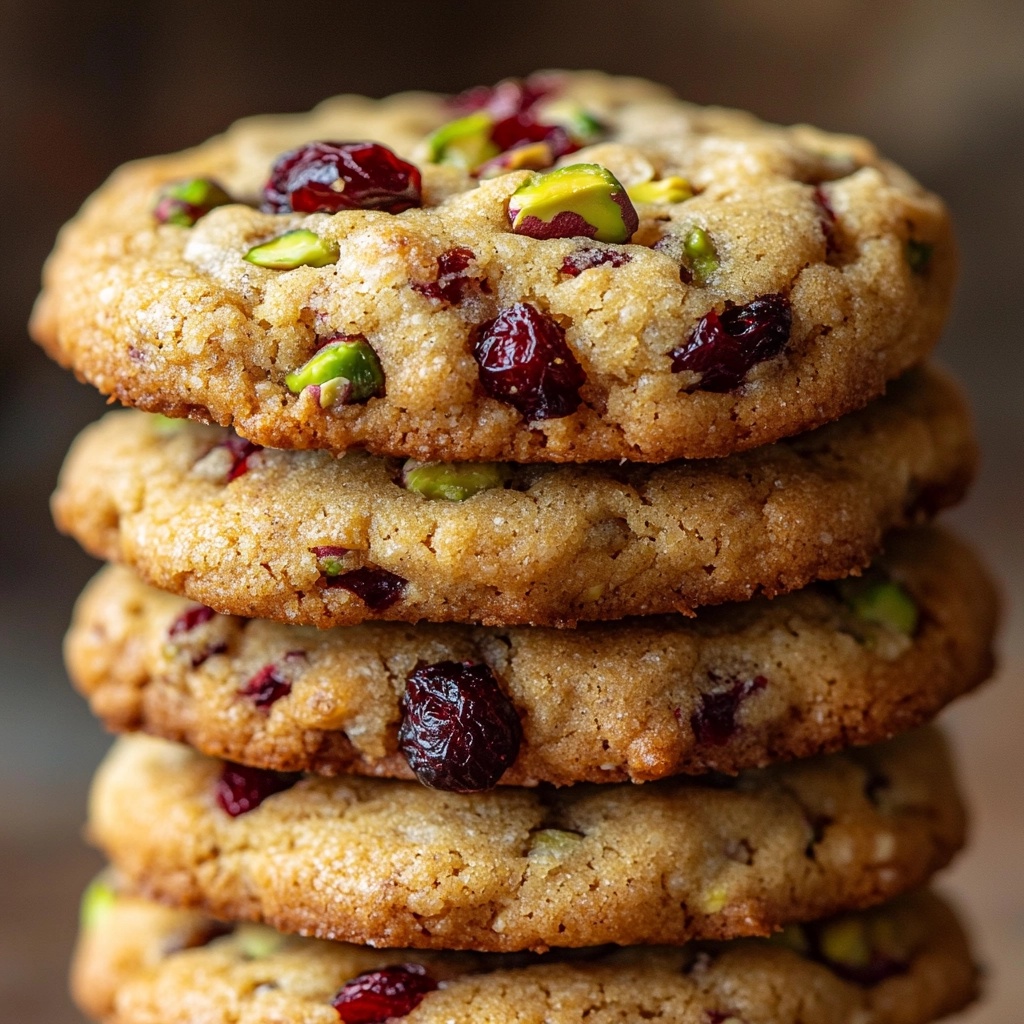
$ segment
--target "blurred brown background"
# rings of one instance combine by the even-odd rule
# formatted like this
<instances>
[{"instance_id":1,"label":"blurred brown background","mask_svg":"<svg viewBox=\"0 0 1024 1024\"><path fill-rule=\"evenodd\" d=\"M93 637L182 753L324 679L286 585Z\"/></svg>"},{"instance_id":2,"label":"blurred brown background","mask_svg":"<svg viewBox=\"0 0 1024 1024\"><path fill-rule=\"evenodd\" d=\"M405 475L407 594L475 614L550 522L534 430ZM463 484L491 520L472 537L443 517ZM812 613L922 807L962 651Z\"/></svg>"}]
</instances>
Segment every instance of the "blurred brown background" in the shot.
<instances>
[{"instance_id":1,"label":"blurred brown background","mask_svg":"<svg viewBox=\"0 0 1024 1024\"><path fill-rule=\"evenodd\" d=\"M79 1020L66 999L64 976L80 888L99 862L78 840L88 777L107 742L63 680L58 647L73 599L95 566L51 529L46 504L62 455L76 430L103 411L102 399L46 362L24 334L40 268L58 227L115 166L126 159L188 146L248 113L304 109L332 92L355 91L376 95L411 87L452 90L545 66L595 67L659 78L693 100L746 107L769 119L865 134L951 202L964 251L961 287L940 356L960 374L973 398L987 456L982 480L970 504L952 516L1000 568L1011 604L999 682L949 716L976 807L977 842L945 883L972 915L983 957L996 970L987 1004L962 1019L981 1024L1017 1024L1024 1016L1024 900L1021 891L1024 833L1020 734L1024 728L1024 555L1021 548L1024 351L1020 314L1024 257L1024 7L1019 0L920 0L916 2L607 0L519 0L517 4L415 3L103 2L0 2L0 181L3 193L0 301L3 485L0 606L3 664L0 747L0 1002L10 1022L59 1024Z\"/></svg>"}]
</instances>

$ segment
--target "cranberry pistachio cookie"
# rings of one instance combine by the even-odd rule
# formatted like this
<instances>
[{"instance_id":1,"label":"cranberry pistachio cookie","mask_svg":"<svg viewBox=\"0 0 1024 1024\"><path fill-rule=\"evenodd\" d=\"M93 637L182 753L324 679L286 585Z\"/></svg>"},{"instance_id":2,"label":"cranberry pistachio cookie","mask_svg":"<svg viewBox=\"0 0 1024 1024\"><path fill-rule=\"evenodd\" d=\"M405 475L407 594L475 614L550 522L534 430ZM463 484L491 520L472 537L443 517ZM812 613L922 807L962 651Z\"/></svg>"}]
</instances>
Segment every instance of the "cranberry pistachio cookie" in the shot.
<instances>
[{"instance_id":1,"label":"cranberry pistachio cookie","mask_svg":"<svg viewBox=\"0 0 1024 1024\"><path fill-rule=\"evenodd\" d=\"M54 357L108 394L143 409L230 426L253 443L280 448L367 449L378 454L434 461L572 462L621 459L648 462L725 455L807 430L860 407L932 349L945 318L954 276L955 251L944 204L862 139L765 124L744 113L691 106L651 83L590 73L555 73L477 90L451 100L417 92L379 101L339 96L306 115L248 119L195 150L127 165L94 195L59 237L32 321L32 334Z\"/></svg>"},{"instance_id":2,"label":"cranberry pistachio cookie","mask_svg":"<svg viewBox=\"0 0 1024 1024\"><path fill-rule=\"evenodd\" d=\"M971 550L946 533L923 527L887 538L886 553L866 575L781 596L705 610L696 618L666 617L581 626L576 630L429 625L369 624L326 631L214 614L211 610L147 586L124 567L107 567L82 594L64 647L70 676L112 730L139 730L186 743L209 755L277 771L348 772L423 780L436 788L478 791L499 784L648 781L674 774L740 770L882 740L920 724L990 675L997 600L992 582Z\"/></svg>"},{"instance_id":3,"label":"cranberry pistachio cookie","mask_svg":"<svg viewBox=\"0 0 1024 1024\"><path fill-rule=\"evenodd\" d=\"M969 417L955 386L934 371L915 371L867 408L808 434L724 459L647 465L425 464L352 452L340 459L328 453L260 449L221 429L179 421L177 425L136 412L112 413L83 432L67 459L53 504L56 523L98 557L128 563L148 582L226 613L325 627L374 619L446 621L566 626L582 620L662 613L798 589L814 579L842 577L865 566L879 549L884 532L959 500L973 473L975 450Z\"/></svg>"},{"instance_id":4,"label":"cranberry pistachio cookie","mask_svg":"<svg viewBox=\"0 0 1024 1024\"><path fill-rule=\"evenodd\" d=\"M555 946L680 943L690 939L766 935L788 923L874 905L923 883L959 849L964 839L963 811L945 746L939 734L925 729L879 745L729 776L560 789L509 787L470 795L435 791L407 781L277 774L205 757L183 746L139 735L119 739L97 775L91 796L90 834L133 888L172 904L202 908L218 918L257 921L288 931L373 945L506 952Z\"/></svg>"},{"instance_id":5,"label":"cranberry pistachio cookie","mask_svg":"<svg viewBox=\"0 0 1024 1024\"><path fill-rule=\"evenodd\" d=\"M103 881L93 883L83 904L83 923L73 971L73 992L82 1011L103 1024L330 1024L341 1022L406 1021L411 1024L620 1024L624 1021L649 1020L674 1024L924 1024L964 1006L976 995L977 975L963 930L950 909L931 893L914 893L877 909L790 928L772 940L751 939L642 950L604 948L543 954L479 954L383 950L284 935L256 925L227 926L195 912L173 910L113 891Z\"/></svg>"}]
</instances>

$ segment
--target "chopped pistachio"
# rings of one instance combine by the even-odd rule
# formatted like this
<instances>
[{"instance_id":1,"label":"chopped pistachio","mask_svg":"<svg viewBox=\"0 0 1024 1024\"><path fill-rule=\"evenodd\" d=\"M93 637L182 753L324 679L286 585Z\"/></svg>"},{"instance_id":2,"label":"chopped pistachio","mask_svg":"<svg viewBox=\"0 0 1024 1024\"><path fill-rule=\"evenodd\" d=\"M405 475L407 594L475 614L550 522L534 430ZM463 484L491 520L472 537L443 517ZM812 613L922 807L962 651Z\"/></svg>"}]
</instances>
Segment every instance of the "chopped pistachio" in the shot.
<instances>
[{"instance_id":1,"label":"chopped pistachio","mask_svg":"<svg viewBox=\"0 0 1024 1024\"><path fill-rule=\"evenodd\" d=\"M634 184L627 189L628 194L631 200L638 203L676 203L684 201L693 197L694 193L689 183L685 178L678 176L671 176L666 178Z\"/></svg>"},{"instance_id":2,"label":"chopped pistachio","mask_svg":"<svg viewBox=\"0 0 1024 1024\"><path fill-rule=\"evenodd\" d=\"M821 952L825 959L839 965L850 968L860 968L868 966L872 959L872 951L863 918L847 917L828 922L823 926L819 937Z\"/></svg>"},{"instance_id":3,"label":"chopped pistachio","mask_svg":"<svg viewBox=\"0 0 1024 1024\"><path fill-rule=\"evenodd\" d=\"M340 252L337 243L326 239L307 229L295 229L254 247L246 252L243 259L257 266L278 270L288 270L303 266L323 267L337 262Z\"/></svg>"},{"instance_id":4,"label":"chopped pistachio","mask_svg":"<svg viewBox=\"0 0 1024 1024\"><path fill-rule=\"evenodd\" d=\"M275 953L285 943L285 936L267 926L249 923L244 923L237 926L234 933L235 938L243 955L250 959L258 959Z\"/></svg>"},{"instance_id":5,"label":"chopped pistachio","mask_svg":"<svg viewBox=\"0 0 1024 1024\"><path fill-rule=\"evenodd\" d=\"M563 127L578 145L589 145L597 141L604 133L604 124L580 104L570 100L560 100L541 106L539 114L543 121Z\"/></svg>"},{"instance_id":6,"label":"chopped pistachio","mask_svg":"<svg viewBox=\"0 0 1024 1024\"><path fill-rule=\"evenodd\" d=\"M694 226L686 235L684 239L683 248L686 261L696 283L700 285L705 284L709 277L718 269L719 265L716 249L709 235L703 228Z\"/></svg>"},{"instance_id":7,"label":"chopped pistachio","mask_svg":"<svg viewBox=\"0 0 1024 1024\"><path fill-rule=\"evenodd\" d=\"M158 434L166 436L175 433L185 427L189 423L187 419L169 417L160 413L153 413L150 422L153 430Z\"/></svg>"},{"instance_id":8,"label":"chopped pistachio","mask_svg":"<svg viewBox=\"0 0 1024 1024\"><path fill-rule=\"evenodd\" d=\"M401 477L402 485L409 490L431 500L463 501L484 490L501 487L507 478L507 469L502 465L494 463L458 463L420 462L409 458L403 467Z\"/></svg>"},{"instance_id":9,"label":"chopped pistachio","mask_svg":"<svg viewBox=\"0 0 1024 1024\"><path fill-rule=\"evenodd\" d=\"M911 239L906 242L906 259L912 271L918 274L924 274L929 266L934 250L934 245L928 242Z\"/></svg>"},{"instance_id":10,"label":"chopped pistachio","mask_svg":"<svg viewBox=\"0 0 1024 1024\"><path fill-rule=\"evenodd\" d=\"M554 155L550 143L542 141L514 147L482 165L477 173L479 177L485 179L494 177L516 170L543 170L554 164Z\"/></svg>"},{"instance_id":11,"label":"chopped pistachio","mask_svg":"<svg viewBox=\"0 0 1024 1024\"><path fill-rule=\"evenodd\" d=\"M203 216L216 207L231 204L235 200L216 182L207 178L196 178L173 183L162 188L152 214L158 222L186 227L191 227Z\"/></svg>"},{"instance_id":12,"label":"chopped pistachio","mask_svg":"<svg viewBox=\"0 0 1024 1024\"><path fill-rule=\"evenodd\" d=\"M98 926L113 908L118 898L109 871L103 871L90 882L83 894L80 906L80 921L82 930L88 930Z\"/></svg>"},{"instance_id":13,"label":"chopped pistachio","mask_svg":"<svg viewBox=\"0 0 1024 1024\"><path fill-rule=\"evenodd\" d=\"M377 355L365 339L357 337L327 344L311 357L302 367L286 376L285 383L291 392L297 394L310 385L320 385L320 403L325 407L340 399L347 403L358 403L380 394L384 384L384 375ZM329 400L324 404L325 390ZM345 386L349 391L344 394Z\"/></svg>"},{"instance_id":14,"label":"chopped pistachio","mask_svg":"<svg viewBox=\"0 0 1024 1024\"><path fill-rule=\"evenodd\" d=\"M431 134L426 143L429 162L448 164L471 170L499 154L500 148L490 139L494 119L484 111L478 111L444 125Z\"/></svg>"},{"instance_id":15,"label":"chopped pistachio","mask_svg":"<svg viewBox=\"0 0 1024 1024\"><path fill-rule=\"evenodd\" d=\"M584 837L576 832L552 828L536 830L531 836L528 853L529 857L535 857L558 860L570 855L575 851Z\"/></svg>"},{"instance_id":16,"label":"chopped pistachio","mask_svg":"<svg viewBox=\"0 0 1024 1024\"><path fill-rule=\"evenodd\" d=\"M580 163L567 166L542 174L535 174L512 194L509 201L508 213L513 231L540 239L582 236L605 242L620 243L628 242L638 225L638 217L623 187L611 172L600 165Z\"/></svg>"},{"instance_id":17,"label":"chopped pistachio","mask_svg":"<svg viewBox=\"0 0 1024 1024\"><path fill-rule=\"evenodd\" d=\"M712 887L702 894L701 901L701 909L706 913L710 914L719 912L727 905L729 894L727 888L723 885L717 885Z\"/></svg>"},{"instance_id":18,"label":"chopped pistachio","mask_svg":"<svg viewBox=\"0 0 1024 1024\"><path fill-rule=\"evenodd\" d=\"M851 577L839 582L838 586L842 597L857 617L867 622L886 627L909 637L915 633L919 619L919 614L915 601L898 583L871 575L859 577Z\"/></svg>"}]
</instances>

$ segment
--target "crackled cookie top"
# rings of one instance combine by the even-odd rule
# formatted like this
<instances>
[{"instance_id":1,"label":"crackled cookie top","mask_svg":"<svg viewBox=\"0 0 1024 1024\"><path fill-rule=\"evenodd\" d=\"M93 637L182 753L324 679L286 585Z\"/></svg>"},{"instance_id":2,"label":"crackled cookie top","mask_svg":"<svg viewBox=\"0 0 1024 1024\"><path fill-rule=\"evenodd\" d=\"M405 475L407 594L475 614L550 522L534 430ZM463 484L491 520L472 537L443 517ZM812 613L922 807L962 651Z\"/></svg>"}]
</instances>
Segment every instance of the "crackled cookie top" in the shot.
<instances>
[{"instance_id":1,"label":"crackled cookie top","mask_svg":"<svg viewBox=\"0 0 1024 1024\"><path fill-rule=\"evenodd\" d=\"M753 939L643 950L596 949L534 956L381 950L283 935L256 925L227 926L194 912L173 910L126 895L101 892L102 881L90 889L73 971L73 993L83 1011L105 1024L261 1024L336 1024L340 1021L406 1021L410 1024L617 1024L644 1019L669 1024L924 1024L962 1007L974 996L978 978L964 934L951 909L930 893L913 894L874 910L790 928L773 940Z\"/></svg>"},{"instance_id":2,"label":"crackled cookie top","mask_svg":"<svg viewBox=\"0 0 1024 1024\"><path fill-rule=\"evenodd\" d=\"M705 610L695 619L664 617L563 630L435 625L368 624L325 631L221 615L145 585L128 569L109 566L94 580L80 599L65 648L70 676L109 728L142 731L186 742L207 754L278 771L350 772L412 778L415 766L431 785L459 785L444 769L476 761L484 783L648 781L676 773L729 772L883 739L922 722L989 675L996 600L991 581L968 547L936 529L921 528L888 538L885 555L864 577L818 585L782 597ZM476 714L481 691L486 706L508 703L522 724L511 767L492 759L493 741L507 733ZM439 713L420 724L415 711L434 702Z\"/></svg>"},{"instance_id":3,"label":"crackled cookie top","mask_svg":"<svg viewBox=\"0 0 1024 1024\"><path fill-rule=\"evenodd\" d=\"M91 801L89 832L131 884L176 905L202 907L217 917L261 921L288 931L375 945L508 951L603 944L652 944L769 933L787 923L870 906L917 886L948 861L963 842L963 812L944 745L939 734L925 729L887 743L728 777L556 788L504 788L468 795L430 790L416 783L385 779L283 775L203 757L188 748L140 735L120 739L97 775Z\"/></svg>"},{"instance_id":4,"label":"crackled cookie top","mask_svg":"<svg viewBox=\"0 0 1024 1024\"><path fill-rule=\"evenodd\" d=\"M901 380L869 407L806 435L724 459L645 465L422 465L352 452L339 460L327 453L259 449L220 429L181 422L177 427L137 412L113 413L85 430L69 455L53 505L57 523L97 556L128 563L149 582L223 612L323 627L377 619L570 625L576 621L661 613L796 589L815 579L840 577L865 566L879 549L884 532L959 499L973 471L975 454L969 419L955 387L933 371L921 371Z\"/></svg>"},{"instance_id":5,"label":"crackled cookie top","mask_svg":"<svg viewBox=\"0 0 1024 1024\"><path fill-rule=\"evenodd\" d=\"M858 138L764 124L744 113L691 106L648 82L584 73L548 75L459 97L407 94L376 102L352 96L329 100L308 115L251 118L195 150L127 165L96 193L60 236L32 322L32 333L54 357L109 394L144 409L231 425L245 438L272 447L344 449L357 445L381 454L429 460L646 461L725 455L806 430L860 407L932 348L946 314L956 258L943 203Z\"/></svg>"}]
</instances>

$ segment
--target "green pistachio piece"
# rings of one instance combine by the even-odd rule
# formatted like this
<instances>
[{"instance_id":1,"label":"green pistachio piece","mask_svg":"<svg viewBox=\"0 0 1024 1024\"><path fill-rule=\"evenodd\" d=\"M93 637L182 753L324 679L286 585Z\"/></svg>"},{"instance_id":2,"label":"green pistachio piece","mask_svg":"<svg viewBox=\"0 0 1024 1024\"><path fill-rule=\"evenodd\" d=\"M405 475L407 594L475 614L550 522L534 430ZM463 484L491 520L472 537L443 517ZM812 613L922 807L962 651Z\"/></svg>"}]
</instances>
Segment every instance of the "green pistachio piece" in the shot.
<instances>
[{"instance_id":1,"label":"green pistachio piece","mask_svg":"<svg viewBox=\"0 0 1024 1024\"><path fill-rule=\"evenodd\" d=\"M153 210L154 217L158 222L180 226L191 227L203 216L214 208L233 203L232 197L216 182L207 178L197 178L172 183L162 189Z\"/></svg>"},{"instance_id":2,"label":"green pistachio piece","mask_svg":"<svg viewBox=\"0 0 1024 1024\"><path fill-rule=\"evenodd\" d=\"M234 932L234 938L244 956L250 959L259 959L274 953L285 943L285 936L267 926L248 923L244 923L237 926Z\"/></svg>"},{"instance_id":3,"label":"green pistachio piece","mask_svg":"<svg viewBox=\"0 0 1024 1024\"><path fill-rule=\"evenodd\" d=\"M934 247L932 243L911 239L906 242L906 258L911 269L915 274L925 274L933 255Z\"/></svg>"},{"instance_id":4,"label":"green pistachio piece","mask_svg":"<svg viewBox=\"0 0 1024 1024\"><path fill-rule=\"evenodd\" d=\"M887 627L906 636L913 636L918 624L919 614L915 601L898 583L869 575L861 577L851 577L839 582L840 595L858 617L867 622Z\"/></svg>"},{"instance_id":5,"label":"green pistachio piece","mask_svg":"<svg viewBox=\"0 0 1024 1024\"><path fill-rule=\"evenodd\" d=\"M508 474L505 466L494 463L459 463L419 462L410 458L403 466L401 477L402 485L407 489L431 500L463 501L482 491L503 486Z\"/></svg>"},{"instance_id":6,"label":"green pistachio piece","mask_svg":"<svg viewBox=\"0 0 1024 1024\"><path fill-rule=\"evenodd\" d=\"M576 832L552 828L536 830L531 836L528 853L529 857L537 857L551 859L561 859L572 854L578 847L584 836Z\"/></svg>"},{"instance_id":7,"label":"green pistachio piece","mask_svg":"<svg viewBox=\"0 0 1024 1024\"><path fill-rule=\"evenodd\" d=\"M366 340L357 338L329 343L312 356L302 367L286 376L285 383L291 392L297 394L307 387L317 385L321 387L321 405L324 405L324 391L329 392L331 398L327 406L340 399L346 404L362 402L381 393L384 385L384 374L377 355Z\"/></svg>"},{"instance_id":8,"label":"green pistachio piece","mask_svg":"<svg viewBox=\"0 0 1024 1024\"><path fill-rule=\"evenodd\" d=\"M471 170L500 153L500 149L491 139L492 117L484 111L478 111L444 125L431 134L426 142L429 162L448 164Z\"/></svg>"},{"instance_id":9,"label":"green pistachio piece","mask_svg":"<svg viewBox=\"0 0 1024 1024\"><path fill-rule=\"evenodd\" d=\"M685 236L683 246L686 261L696 283L703 285L707 280L719 267L716 249L709 235L703 228L694 227Z\"/></svg>"},{"instance_id":10,"label":"green pistachio piece","mask_svg":"<svg viewBox=\"0 0 1024 1024\"><path fill-rule=\"evenodd\" d=\"M109 871L103 871L89 883L83 895L80 906L80 923L83 931L97 927L113 908L118 898Z\"/></svg>"},{"instance_id":11,"label":"green pistachio piece","mask_svg":"<svg viewBox=\"0 0 1024 1024\"><path fill-rule=\"evenodd\" d=\"M169 417L160 413L153 413L150 422L153 430L158 434L166 436L177 432L187 425L188 421L187 419Z\"/></svg>"},{"instance_id":12,"label":"green pistachio piece","mask_svg":"<svg viewBox=\"0 0 1024 1024\"><path fill-rule=\"evenodd\" d=\"M627 243L638 227L638 216L623 187L611 172L600 165L581 163L534 175L516 190L509 199L508 213L513 231L538 239L560 238L581 236L612 243Z\"/></svg>"},{"instance_id":13,"label":"green pistachio piece","mask_svg":"<svg viewBox=\"0 0 1024 1024\"><path fill-rule=\"evenodd\" d=\"M631 201L639 203L676 203L684 201L693 197L694 193L688 181L680 176L672 176L662 179L640 183L630 186L627 191Z\"/></svg>"},{"instance_id":14,"label":"green pistachio piece","mask_svg":"<svg viewBox=\"0 0 1024 1024\"><path fill-rule=\"evenodd\" d=\"M302 266L323 267L337 262L340 252L337 243L323 238L308 229L295 229L247 250L243 258L254 265L274 270L289 270Z\"/></svg>"},{"instance_id":15,"label":"green pistachio piece","mask_svg":"<svg viewBox=\"0 0 1024 1024\"><path fill-rule=\"evenodd\" d=\"M578 145L589 145L599 140L605 132L605 126L579 103L569 100L560 100L540 107L539 116L542 122L562 126Z\"/></svg>"},{"instance_id":16,"label":"green pistachio piece","mask_svg":"<svg viewBox=\"0 0 1024 1024\"><path fill-rule=\"evenodd\" d=\"M864 920L860 918L851 917L838 919L824 924L819 937L821 953L825 959L839 965L851 968L861 968L869 966L872 959L872 949Z\"/></svg>"},{"instance_id":17,"label":"green pistachio piece","mask_svg":"<svg viewBox=\"0 0 1024 1024\"><path fill-rule=\"evenodd\" d=\"M542 170L551 166L554 162L554 156L551 145L545 141L521 145L507 151L498 158L490 161L478 170L478 177L485 179L492 178L516 170Z\"/></svg>"}]
</instances>

